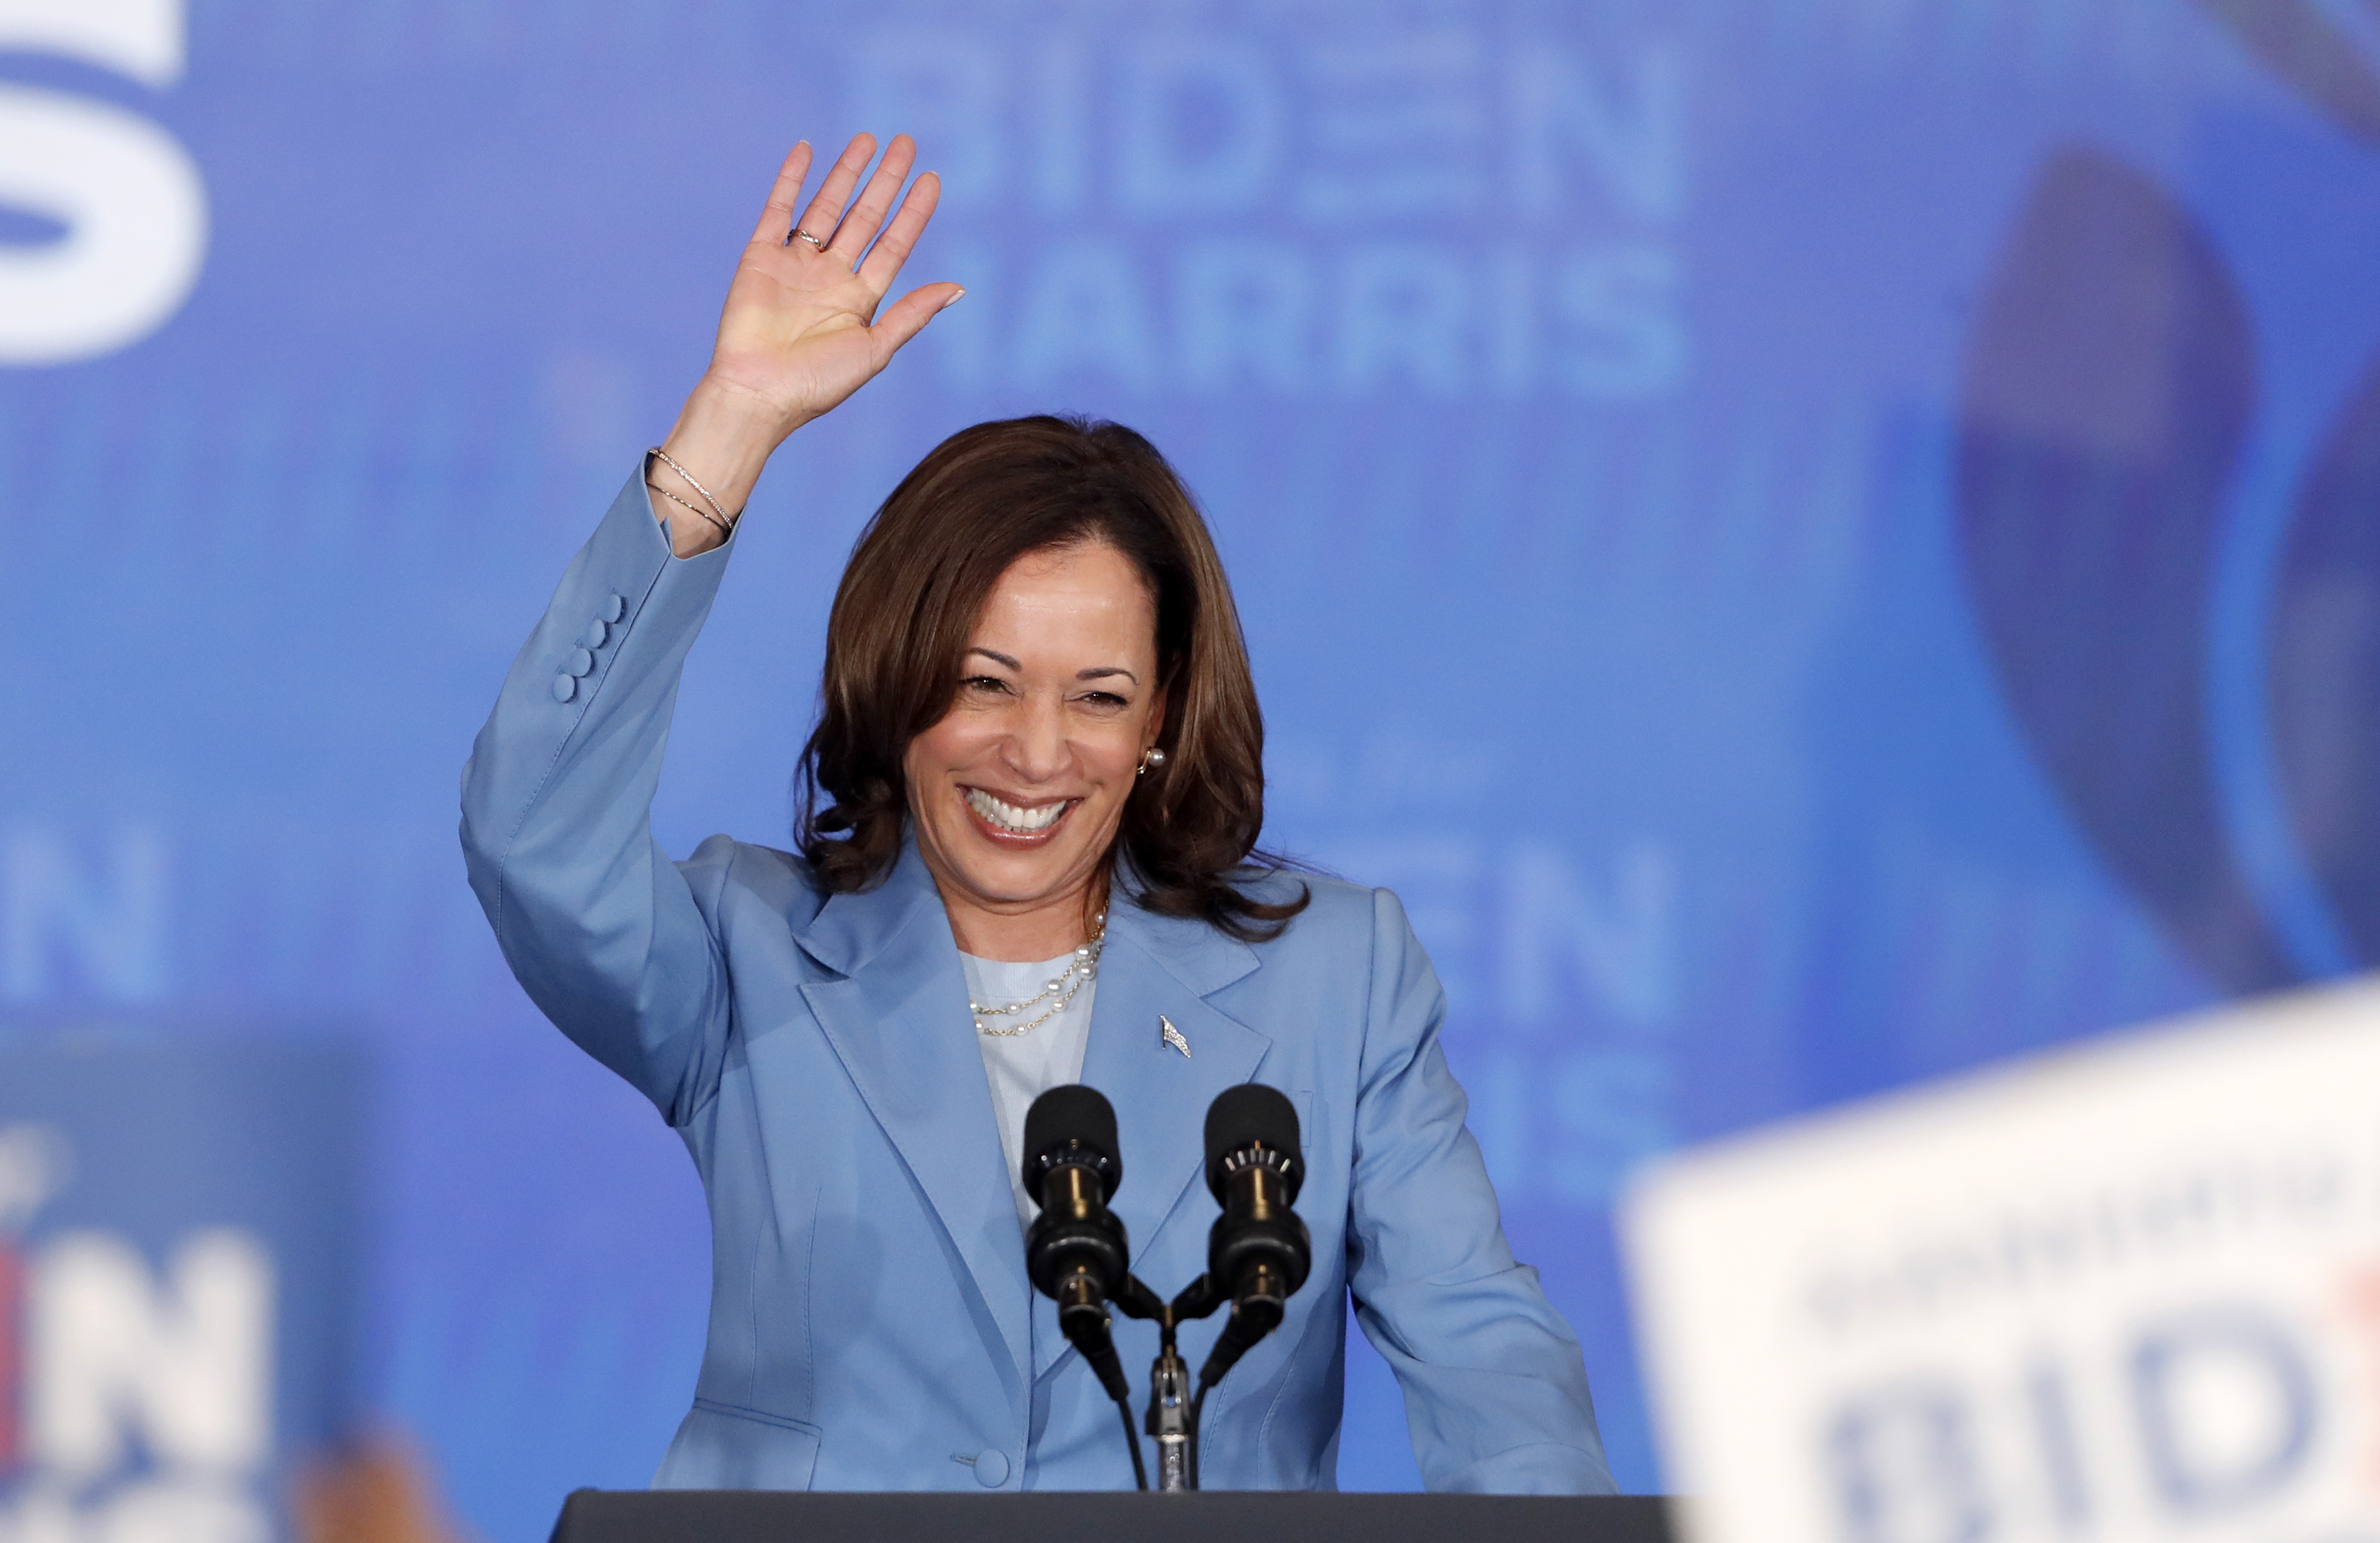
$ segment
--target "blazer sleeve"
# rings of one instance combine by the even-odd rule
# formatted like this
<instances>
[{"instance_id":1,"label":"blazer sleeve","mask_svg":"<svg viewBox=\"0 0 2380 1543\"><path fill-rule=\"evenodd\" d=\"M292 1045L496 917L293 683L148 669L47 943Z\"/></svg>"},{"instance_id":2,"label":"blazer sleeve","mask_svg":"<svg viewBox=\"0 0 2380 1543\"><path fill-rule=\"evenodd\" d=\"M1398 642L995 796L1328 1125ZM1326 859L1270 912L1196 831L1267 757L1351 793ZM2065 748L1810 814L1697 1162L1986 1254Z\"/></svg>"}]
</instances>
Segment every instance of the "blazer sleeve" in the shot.
<instances>
[{"instance_id":1,"label":"blazer sleeve","mask_svg":"<svg viewBox=\"0 0 2380 1543\"><path fill-rule=\"evenodd\" d=\"M1367 1021L1360 1074L1349 1234L1351 1288L1360 1326L1400 1379L1420 1474L1431 1491L1610 1494L1615 1489L1598 1435L1579 1342L1540 1289L1536 1271L1512 1259L1478 1145L1464 1125L1467 1100L1447 1066L1438 1035L1445 1015L1445 995L1395 896L1377 890Z\"/></svg>"},{"instance_id":2,"label":"blazer sleeve","mask_svg":"<svg viewBox=\"0 0 2380 1543\"><path fill-rule=\"evenodd\" d=\"M516 657L463 772L460 835L469 879L511 969L530 997L577 1044L646 1094L673 1124L684 1124L716 1081L728 1028L728 985L723 956L693 886L723 885L731 843L712 842L682 873L651 838L649 817L685 658L710 607L734 543L680 561L652 513L639 475L632 476L565 574L547 611Z\"/></svg>"}]
</instances>

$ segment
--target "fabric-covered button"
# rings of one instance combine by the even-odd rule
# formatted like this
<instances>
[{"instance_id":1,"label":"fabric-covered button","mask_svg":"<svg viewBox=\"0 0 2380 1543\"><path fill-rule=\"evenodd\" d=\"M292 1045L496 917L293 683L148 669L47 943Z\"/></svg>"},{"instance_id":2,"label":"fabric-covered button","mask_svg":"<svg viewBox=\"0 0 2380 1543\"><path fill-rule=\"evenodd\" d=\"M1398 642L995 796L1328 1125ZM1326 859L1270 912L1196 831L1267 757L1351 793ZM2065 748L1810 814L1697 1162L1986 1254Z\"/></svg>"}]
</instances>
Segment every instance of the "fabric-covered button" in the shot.
<instances>
[{"instance_id":1,"label":"fabric-covered button","mask_svg":"<svg viewBox=\"0 0 2380 1543\"><path fill-rule=\"evenodd\" d=\"M581 640L582 646L590 649L601 648L608 638L609 627L606 621L599 618L590 622Z\"/></svg>"},{"instance_id":2,"label":"fabric-covered button","mask_svg":"<svg viewBox=\"0 0 2380 1543\"><path fill-rule=\"evenodd\" d=\"M625 614L625 603L624 597L614 594L610 596L599 610L599 615L603 621L617 623Z\"/></svg>"},{"instance_id":3,"label":"fabric-covered button","mask_svg":"<svg viewBox=\"0 0 2380 1543\"><path fill-rule=\"evenodd\" d=\"M1005 1483L1010 1474L1010 1462L1008 1456L999 1449L988 1448L978 1454L974 1466L974 1471L979 1484L986 1488L998 1488Z\"/></svg>"},{"instance_id":4,"label":"fabric-covered button","mask_svg":"<svg viewBox=\"0 0 2380 1543\"><path fill-rule=\"evenodd\" d=\"M563 669L563 673L572 677L583 677L590 672L594 663L594 656L583 647L573 650Z\"/></svg>"},{"instance_id":5,"label":"fabric-covered button","mask_svg":"<svg viewBox=\"0 0 2380 1543\"><path fill-rule=\"evenodd\" d=\"M552 689L554 699L560 703L568 703L575 696L578 681L570 674L562 673L554 678Z\"/></svg>"}]
</instances>

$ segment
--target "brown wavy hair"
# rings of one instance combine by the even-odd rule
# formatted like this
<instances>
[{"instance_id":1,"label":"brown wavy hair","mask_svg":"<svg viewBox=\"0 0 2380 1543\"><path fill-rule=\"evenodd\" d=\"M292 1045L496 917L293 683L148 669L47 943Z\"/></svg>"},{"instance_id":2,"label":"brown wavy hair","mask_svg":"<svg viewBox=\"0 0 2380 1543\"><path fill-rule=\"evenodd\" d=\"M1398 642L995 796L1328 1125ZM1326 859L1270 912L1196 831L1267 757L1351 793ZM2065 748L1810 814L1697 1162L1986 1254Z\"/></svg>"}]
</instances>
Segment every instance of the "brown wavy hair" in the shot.
<instances>
[{"instance_id":1,"label":"brown wavy hair","mask_svg":"<svg viewBox=\"0 0 2380 1543\"><path fill-rule=\"evenodd\" d=\"M973 426L942 441L896 487L861 535L842 579L830 618L820 718L805 748L797 775L800 850L831 892L855 892L880 879L897 860L908 814L904 757L909 743L951 710L979 609L1001 576L1025 554L1104 541L1131 561L1156 598L1158 679L1169 701L1158 744L1166 756L1128 795L1110 862L1127 860L1141 907L1165 915L1204 920L1243 942L1272 937L1311 898L1266 904L1242 887L1255 877L1295 865L1255 849L1263 820L1262 722L1234 602L1212 538L1188 491L1163 456L1140 434L1114 423L1040 415Z\"/></svg>"}]
</instances>

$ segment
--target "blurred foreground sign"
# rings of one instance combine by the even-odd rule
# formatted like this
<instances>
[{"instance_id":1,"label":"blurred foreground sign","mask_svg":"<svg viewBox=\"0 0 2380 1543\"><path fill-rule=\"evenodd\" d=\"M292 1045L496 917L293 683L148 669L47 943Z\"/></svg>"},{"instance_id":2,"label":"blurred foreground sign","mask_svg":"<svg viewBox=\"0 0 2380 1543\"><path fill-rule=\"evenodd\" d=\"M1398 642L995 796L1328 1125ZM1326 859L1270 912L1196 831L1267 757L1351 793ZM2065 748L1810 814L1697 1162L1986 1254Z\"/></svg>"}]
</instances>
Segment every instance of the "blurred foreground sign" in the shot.
<instances>
[{"instance_id":1,"label":"blurred foreground sign","mask_svg":"<svg viewBox=\"0 0 2380 1543\"><path fill-rule=\"evenodd\" d=\"M9 1543L265 1543L285 1531L281 1504L289 1465L341 1429L352 1324L360 1089L355 1058L340 1051L299 1046L0 1036L0 1539Z\"/></svg>"},{"instance_id":2,"label":"blurred foreground sign","mask_svg":"<svg viewBox=\"0 0 2380 1543\"><path fill-rule=\"evenodd\" d=\"M2154 1538L2307 1543L2380 1539L2380 984L2272 1000L1710 1148L1662 1165L1631 1193L1623 1225L1668 1471L1677 1491L1705 1497L1691 1530L1705 1543L2118 1543Z\"/></svg>"}]
</instances>

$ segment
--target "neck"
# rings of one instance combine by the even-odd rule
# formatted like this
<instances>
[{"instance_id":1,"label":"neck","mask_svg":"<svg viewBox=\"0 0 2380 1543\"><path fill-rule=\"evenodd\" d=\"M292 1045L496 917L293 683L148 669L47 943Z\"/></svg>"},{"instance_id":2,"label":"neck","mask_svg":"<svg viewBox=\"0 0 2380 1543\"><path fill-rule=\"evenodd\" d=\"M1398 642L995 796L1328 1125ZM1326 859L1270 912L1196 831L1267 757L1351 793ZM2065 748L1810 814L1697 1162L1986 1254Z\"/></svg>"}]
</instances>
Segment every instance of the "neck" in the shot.
<instances>
[{"instance_id":1,"label":"neck","mask_svg":"<svg viewBox=\"0 0 2380 1543\"><path fill-rule=\"evenodd\" d=\"M1093 902L1092 885L1086 884L1062 894L1016 906L990 906L956 892L936 874L936 881L959 949L975 957L1004 962L1036 962L1063 955L1088 941L1093 930L1093 919L1103 907ZM1098 885L1103 899L1105 885Z\"/></svg>"}]
</instances>

